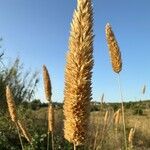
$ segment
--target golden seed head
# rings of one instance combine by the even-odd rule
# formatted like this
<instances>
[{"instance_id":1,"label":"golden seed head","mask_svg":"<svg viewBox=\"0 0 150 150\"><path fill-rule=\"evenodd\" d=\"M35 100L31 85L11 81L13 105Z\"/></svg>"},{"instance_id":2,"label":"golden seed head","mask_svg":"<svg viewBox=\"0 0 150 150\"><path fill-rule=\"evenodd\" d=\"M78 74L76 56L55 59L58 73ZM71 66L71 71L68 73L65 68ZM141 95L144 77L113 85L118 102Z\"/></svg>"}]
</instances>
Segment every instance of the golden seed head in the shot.
<instances>
[{"instance_id":1,"label":"golden seed head","mask_svg":"<svg viewBox=\"0 0 150 150\"><path fill-rule=\"evenodd\" d=\"M17 121L17 117L16 108L14 100L13 95L9 86L6 86L6 96L8 108L11 118L12 121L15 122Z\"/></svg>"},{"instance_id":2,"label":"golden seed head","mask_svg":"<svg viewBox=\"0 0 150 150\"><path fill-rule=\"evenodd\" d=\"M43 73L44 87L46 100L50 102L51 101L52 91L51 82L49 74L47 69L45 65L43 65Z\"/></svg>"},{"instance_id":3,"label":"golden seed head","mask_svg":"<svg viewBox=\"0 0 150 150\"><path fill-rule=\"evenodd\" d=\"M131 128L129 133L128 142L132 144L135 132L135 128Z\"/></svg>"},{"instance_id":4,"label":"golden seed head","mask_svg":"<svg viewBox=\"0 0 150 150\"><path fill-rule=\"evenodd\" d=\"M32 139L32 138L30 134L27 130L24 124L23 124L19 119L17 123L18 125L18 126L21 131L23 135L30 144Z\"/></svg>"},{"instance_id":5,"label":"golden seed head","mask_svg":"<svg viewBox=\"0 0 150 150\"><path fill-rule=\"evenodd\" d=\"M105 114L104 120L104 124L107 124L108 123L109 115L109 111L107 110Z\"/></svg>"},{"instance_id":6,"label":"golden seed head","mask_svg":"<svg viewBox=\"0 0 150 150\"><path fill-rule=\"evenodd\" d=\"M48 107L48 132L50 132L54 131L54 109L51 103Z\"/></svg>"},{"instance_id":7,"label":"golden seed head","mask_svg":"<svg viewBox=\"0 0 150 150\"><path fill-rule=\"evenodd\" d=\"M115 38L115 36L109 23L107 23L105 29L107 42L108 44L109 52L111 60L113 71L114 69L114 72L118 73L122 70L122 66L121 53L119 49L118 43L117 42Z\"/></svg>"},{"instance_id":8,"label":"golden seed head","mask_svg":"<svg viewBox=\"0 0 150 150\"><path fill-rule=\"evenodd\" d=\"M90 102L92 98L91 79L92 75L93 61L93 31L92 27L93 21L92 7L91 0L78 0L77 3L77 8L74 12L73 20L72 21L71 25L71 29L69 41L69 50L67 53L67 61L65 71L65 79L64 102L64 135L66 139L70 142L75 144L76 145L82 145L86 143L87 135L89 121L90 109Z\"/></svg>"},{"instance_id":9,"label":"golden seed head","mask_svg":"<svg viewBox=\"0 0 150 150\"><path fill-rule=\"evenodd\" d=\"M121 118L121 109L119 109L115 112L114 117L114 122L116 126L118 126Z\"/></svg>"}]
</instances>

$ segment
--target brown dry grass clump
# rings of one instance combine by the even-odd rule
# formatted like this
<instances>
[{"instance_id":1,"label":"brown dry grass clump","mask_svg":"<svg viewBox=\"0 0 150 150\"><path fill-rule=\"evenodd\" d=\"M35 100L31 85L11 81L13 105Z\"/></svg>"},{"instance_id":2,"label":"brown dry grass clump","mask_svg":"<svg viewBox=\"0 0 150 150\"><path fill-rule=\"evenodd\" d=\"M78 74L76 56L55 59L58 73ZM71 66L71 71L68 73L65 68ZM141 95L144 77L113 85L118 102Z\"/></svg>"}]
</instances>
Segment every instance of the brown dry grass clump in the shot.
<instances>
[{"instance_id":1,"label":"brown dry grass clump","mask_svg":"<svg viewBox=\"0 0 150 150\"><path fill-rule=\"evenodd\" d=\"M105 30L106 34L106 37L108 45L110 55L111 59L112 67L115 72L118 73L120 72L122 68L122 64L121 55L118 44L115 38L115 36L109 23L107 23L106 26Z\"/></svg>"},{"instance_id":2,"label":"brown dry grass clump","mask_svg":"<svg viewBox=\"0 0 150 150\"><path fill-rule=\"evenodd\" d=\"M74 12L73 20L72 21L71 25L71 29L69 41L69 50L67 56L67 62L65 70L65 79L64 102L64 135L67 140L75 145L81 145L85 144L87 137L88 126L89 122L90 108L90 102L92 98L91 86L91 82L93 63L93 31L92 27L93 21L92 6L91 0L78 0L77 3L77 8Z\"/></svg>"},{"instance_id":3,"label":"brown dry grass clump","mask_svg":"<svg viewBox=\"0 0 150 150\"><path fill-rule=\"evenodd\" d=\"M6 88L6 96L8 108L10 115L12 121L16 123L17 121L17 117L16 108L13 96L11 91L8 85Z\"/></svg>"}]
</instances>

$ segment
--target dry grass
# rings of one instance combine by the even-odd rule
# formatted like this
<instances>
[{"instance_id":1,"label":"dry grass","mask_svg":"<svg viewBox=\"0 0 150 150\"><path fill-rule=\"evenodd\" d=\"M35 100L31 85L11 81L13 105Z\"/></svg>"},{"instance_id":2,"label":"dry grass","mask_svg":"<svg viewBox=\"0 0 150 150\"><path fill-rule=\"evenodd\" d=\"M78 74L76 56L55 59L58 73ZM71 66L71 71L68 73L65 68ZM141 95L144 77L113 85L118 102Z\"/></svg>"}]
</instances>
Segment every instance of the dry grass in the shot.
<instances>
[{"instance_id":1,"label":"dry grass","mask_svg":"<svg viewBox=\"0 0 150 150\"><path fill-rule=\"evenodd\" d=\"M6 89L6 96L8 108L10 115L12 121L16 123L17 121L17 115L16 108L14 100L13 95L11 91L9 86L7 86Z\"/></svg>"},{"instance_id":2,"label":"dry grass","mask_svg":"<svg viewBox=\"0 0 150 150\"><path fill-rule=\"evenodd\" d=\"M50 78L49 73L45 65L43 65L43 76L44 88L46 100L49 102L51 102L52 91L51 82Z\"/></svg>"},{"instance_id":3,"label":"dry grass","mask_svg":"<svg viewBox=\"0 0 150 150\"><path fill-rule=\"evenodd\" d=\"M91 82L93 63L93 38L92 19L93 21L92 7L91 0L78 0L77 3L77 8L74 12L73 19L71 25L71 29L69 41L69 50L67 55L67 59L65 71L65 79L64 102L64 137L70 142L77 146L79 145L83 145L86 143L88 126L89 121L90 107L90 102L92 98L91 86L92 82Z\"/></svg>"},{"instance_id":4,"label":"dry grass","mask_svg":"<svg viewBox=\"0 0 150 150\"><path fill-rule=\"evenodd\" d=\"M108 45L110 57L111 59L112 67L114 71L114 72L119 73L121 71L122 67L121 52L120 52L118 44L115 38L115 36L109 23L106 25L105 31L106 33L106 37Z\"/></svg>"}]
</instances>

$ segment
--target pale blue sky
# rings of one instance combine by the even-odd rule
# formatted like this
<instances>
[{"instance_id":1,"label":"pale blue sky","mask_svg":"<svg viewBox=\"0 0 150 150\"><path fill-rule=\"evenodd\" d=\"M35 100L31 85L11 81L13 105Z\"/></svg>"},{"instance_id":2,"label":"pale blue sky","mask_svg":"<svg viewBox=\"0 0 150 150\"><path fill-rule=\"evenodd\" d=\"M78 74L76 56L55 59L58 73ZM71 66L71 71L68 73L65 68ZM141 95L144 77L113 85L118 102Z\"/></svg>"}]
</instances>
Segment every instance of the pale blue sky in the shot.
<instances>
[{"instance_id":1,"label":"pale blue sky","mask_svg":"<svg viewBox=\"0 0 150 150\"><path fill-rule=\"evenodd\" d=\"M31 68L33 71L38 70L42 73L42 65L45 64L49 70L52 82L53 90L53 100L58 101L63 101L64 74L65 56L67 51L70 26L73 11L76 6L76 0L0 0L0 34L3 38L2 46L6 54L4 58L9 60L9 58L13 59L18 56L20 57L26 68ZM94 16L94 32L95 36L94 41L94 55L95 63L93 71L93 98L98 101L103 93L105 93L105 97L107 101L119 101L119 97L117 83L115 75L112 71L108 53L108 49L106 43L104 29L106 23L108 22L111 24L114 31L122 52L123 65L123 69L121 73L121 78L125 100L137 99L141 98L140 93L142 85L147 84L147 90L144 98L149 98L150 96L149 88L150 82L150 40L150 0L128 0L124 1L118 0L93 0ZM42 77L41 79L38 92L36 96L43 99L43 90Z\"/></svg>"}]
</instances>

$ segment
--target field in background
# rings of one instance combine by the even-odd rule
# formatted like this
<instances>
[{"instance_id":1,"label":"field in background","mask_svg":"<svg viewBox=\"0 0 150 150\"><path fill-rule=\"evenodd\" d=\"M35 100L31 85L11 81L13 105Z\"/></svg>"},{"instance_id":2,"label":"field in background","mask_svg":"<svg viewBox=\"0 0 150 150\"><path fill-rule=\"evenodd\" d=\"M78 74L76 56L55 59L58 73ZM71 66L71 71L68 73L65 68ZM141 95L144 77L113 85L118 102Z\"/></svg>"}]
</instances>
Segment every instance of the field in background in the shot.
<instances>
[{"instance_id":1,"label":"field in background","mask_svg":"<svg viewBox=\"0 0 150 150\"><path fill-rule=\"evenodd\" d=\"M91 115L89 125L90 123L90 127L89 134L90 134L89 145L90 149L93 149L93 147L98 147L102 139L101 139L103 134L104 134L103 143L103 150L110 150L114 149L119 148L118 145L123 145L123 142L122 121L120 121L118 132L118 138L117 136L118 141L116 141L115 132L113 121L113 115L115 111L119 108L120 104L115 103L109 104L104 104L102 109L99 108L101 108L100 104L96 103L92 103ZM144 102L130 102L125 104L125 116L126 124L127 138L129 133L130 129L135 127L136 129L133 141L134 149L137 150L146 150L150 149L150 129L149 131L150 123L150 101L146 101ZM55 139L58 143L58 145L64 140L63 137L63 113L61 106L62 107L63 106L59 105L58 108L56 104L55 113L55 134L57 138ZM33 112L37 116L38 120L42 120L45 116L46 119L47 112L47 108L40 108L40 109ZM110 111L109 112L109 117L108 126L104 132L105 133L101 133L103 132L104 123L104 119L106 110ZM61 145L63 148L63 142ZM96 144L94 145L95 142ZM96 142L95 141L96 138Z\"/></svg>"},{"instance_id":2,"label":"field in background","mask_svg":"<svg viewBox=\"0 0 150 150\"><path fill-rule=\"evenodd\" d=\"M102 145L102 150L116 150L119 148L123 148L124 144L122 124L121 119L118 128L118 133L116 138L116 132L113 118L114 112L120 108L120 104L116 103L103 104L103 106L99 103L91 102L91 113L89 122L90 128L88 131L89 136L88 143L88 148L92 150L94 149L100 150L99 145ZM150 101L134 102L125 103L125 116L126 124L127 138L131 128L135 127L136 129L135 134L133 140L133 150L150 150L150 129L149 131L150 123ZM26 125L33 138L34 150L43 150L46 148L47 140L47 104L41 102L37 100L29 103L25 101L22 105L17 108L19 117ZM0 117L0 149L11 150L20 150L20 145L16 129L13 123L10 119L8 112L6 115ZM54 103L55 107L55 125L54 134L55 150L72 150L73 146L64 139L63 134L63 112L61 103ZM25 147L25 150L32 150L25 138L22 136ZM105 127L104 121L104 117L107 109L109 114L107 125ZM16 143L14 146L14 142Z\"/></svg>"}]
</instances>

